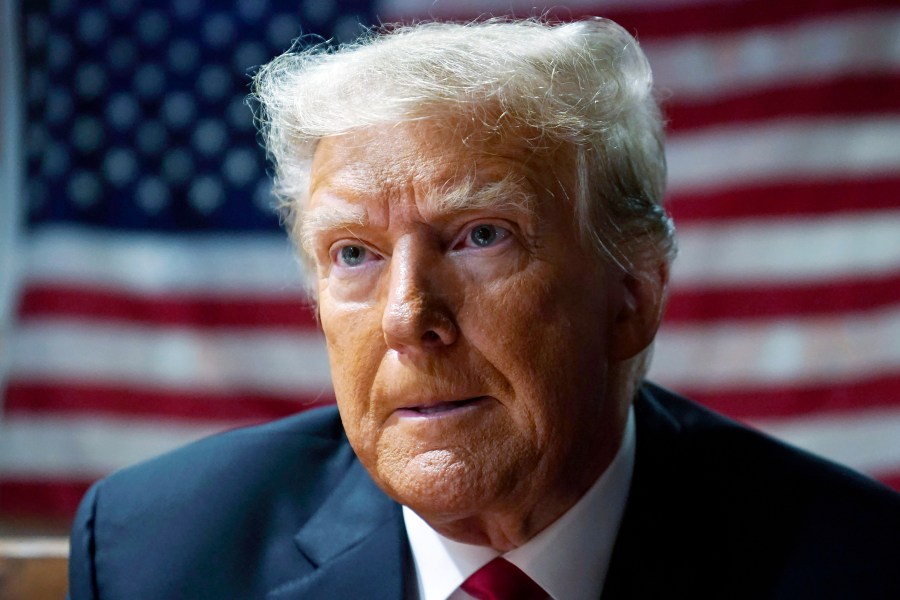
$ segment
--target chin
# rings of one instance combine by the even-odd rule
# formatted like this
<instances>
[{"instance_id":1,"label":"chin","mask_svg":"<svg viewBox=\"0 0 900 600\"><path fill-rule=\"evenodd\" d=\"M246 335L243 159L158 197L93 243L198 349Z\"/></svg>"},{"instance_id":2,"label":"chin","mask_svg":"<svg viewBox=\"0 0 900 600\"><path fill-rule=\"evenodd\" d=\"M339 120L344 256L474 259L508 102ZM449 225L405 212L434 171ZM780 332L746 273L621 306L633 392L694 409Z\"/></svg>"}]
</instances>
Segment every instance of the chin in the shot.
<instances>
[{"instance_id":1,"label":"chin","mask_svg":"<svg viewBox=\"0 0 900 600\"><path fill-rule=\"evenodd\" d=\"M509 490L502 477L493 476L483 465L475 464L451 450L431 450L402 460L397 464L385 464L390 461L378 461L379 485L393 498L416 511L430 522L451 521L470 517L484 510L493 504Z\"/></svg>"}]
</instances>

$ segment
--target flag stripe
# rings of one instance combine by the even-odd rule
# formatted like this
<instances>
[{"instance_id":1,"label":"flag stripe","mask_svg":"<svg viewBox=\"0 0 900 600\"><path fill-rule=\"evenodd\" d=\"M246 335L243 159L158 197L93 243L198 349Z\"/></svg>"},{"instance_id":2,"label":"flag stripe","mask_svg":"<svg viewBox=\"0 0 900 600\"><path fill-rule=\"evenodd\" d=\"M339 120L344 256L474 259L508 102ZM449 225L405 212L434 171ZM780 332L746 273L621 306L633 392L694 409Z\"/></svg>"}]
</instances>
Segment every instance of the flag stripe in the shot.
<instances>
[{"instance_id":1,"label":"flag stripe","mask_svg":"<svg viewBox=\"0 0 900 600\"><path fill-rule=\"evenodd\" d=\"M70 285L35 284L26 289L22 298L23 309L19 312L23 322L48 316L60 316L138 324L167 326L180 325L202 329L224 327L276 327L295 330L316 330L318 326L313 309L304 295L297 293L294 298L224 297L213 295L199 296L191 294L167 295L148 295Z\"/></svg>"},{"instance_id":2,"label":"flag stripe","mask_svg":"<svg viewBox=\"0 0 900 600\"><path fill-rule=\"evenodd\" d=\"M333 394L328 390L314 396L265 394L255 390L230 389L218 392L205 392L192 388L178 390L116 385L61 379L48 384L45 379L33 380L19 379L8 387L4 409L9 416L31 412L68 414L86 413L138 417L143 416L185 420L211 418L237 422L254 422L281 418L317 406L333 403Z\"/></svg>"},{"instance_id":3,"label":"flag stripe","mask_svg":"<svg viewBox=\"0 0 900 600\"><path fill-rule=\"evenodd\" d=\"M143 327L120 323L99 323L60 319L45 319L20 324L17 337L11 340L11 359L15 380L57 382L64 381L99 382L105 385L124 385L176 391L190 387L207 392L224 392L235 389L287 396L314 397L331 389L328 361L324 345L318 335L297 335L276 330L244 329L197 330L173 327Z\"/></svg>"},{"instance_id":4,"label":"flag stripe","mask_svg":"<svg viewBox=\"0 0 900 600\"><path fill-rule=\"evenodd\" d=\"M867 176L896 176L900 166L900 118L893 116L872 116L840 119L795 119L746 125L730 125L672 137L667 147L670 193L676 195L709 191L718 188L820 178L835 178Z\"/></svg>"},{"instance_id":5,"label":"flag stripe","mask_svg":"<svg viewBox=\"0 0 900 600\"><path fill-rule=\"evenodd\" d=\"M707 98L723 99L772 87L782 87L789 81L794 83L822 81L848 75L873 74L895 74L900 63L900 53L894 45L900 20L900 10L850 12L837 17L815 15L797 23L756 29L750 28L726 35L705 34L680 36L676 39L667 41L652 41L641 44L654 68L654 81L658 87L671 93L683 102Z\"/></svg>"},{"instance_id":6,"label":"flag stripe","mask_svg":"<svg viewBox=\"0 0 900 600\"><path fill-rule=\"evenodd\" d=\"M861 410L853 414L823 415L793 419L782 419L775 421L753 421L755 425L768 433L806 450L868 473L893 470L900 462L900 405L889 408Z\"/></svg>"},{"instance_id":7,"label":"flag stripe","mask_svg":"<svg viewBox=\"0 0 900 600\"><path fill-rule=\"evenodd\" d=\"M792 320L755 322L720 322L698 325L665 324L659 334L650 371L651 379L676 388L719 390L777 387L787 384L830 383L884 375L900 371L900 303L890 308L834 317L797 318Z\"/></svg>"},{"instance_id":8,"label":"flag stripe","mask_svg":"<svg viewBox=\"0 0 900 600\"><path fill-rule=\"evenodd\" d=\"M896 273L900 267L900 210L889 211L774 219L749 219L736 221L689 224L679 229L679 256L673 266L672 278L675 289L769 285L780 283L820 283L833 279L875 277Z\"/></svg>"},{"instance_id":9,"label":"flag stripe","mask_svg":"<svg viewBox=\"0 0 900 600\"><path fill-rule=\"evenodd\" d=\"M849 3L844 0L797 0L775 3L764 0L719 0L711 2L674 2L667 6L639 6L630 2L622 3L622 7L603 11L604 4L592 1L585 12L575 14L589 16L600 8L601 15L626 24L642 40L666 37L681 37L692 32L700 32L720 35L737 33L743 30L792 25L807 19L813 14L821 18L838 18L861 11L897 8L894 0L859 0Z\"/></svg>"},{"instance_id":10,"label":"flag stripe","mask_svg":"<svg viewBox=\"0 0 900 600\"><path fill-rule=\"evenodd\" d=\"M832 279L818 283L803 283L795 285L790 282L768 286L756 286L750 287L738 285L708 289L698 288L676 288L669 301L665 315L665 322L669 324L681 324L743 319L757 320L825 315L839 316L843 313L855 313L886 308L897 303L900 298L900 267L895 273L867 278L853 277L842 280Z\"/></svg>"},{"instance_id":11,"label":"flag stripe","mask_svg":"<svg viewBox=\"0 0 900 600\"><path fill-rule=\"evenodd\" d=\"M96 477L161 454L169 450L222 431L240 426L245 423L219 420L212 417L195 421L156 419L132 419L93 415L36 415L14 415L4 420L0 437L0 472L5 476L31 476L36 479L53 478L79 479Z\"/></svg>"},{"instance_id":12,"label":"flag stripe","mask_svg":"<svg viewBox=\"0 0 900 600\"><path fill-rule=\"evenodd\" d=\"M880 471L877 475L877 479L889 487L895 490L900 490L900 469L896 469L889 471Z\"/></svg>"},{"instance_id":13,"label":"flag stripe","mask_svg":"<svg viewBox=\"0 0 900 600\"><path fill-rule=\"evenodd\" d=\"M766 386L754 387L750 385L731 390L693 388L688 384L678 390L712 409L737 419L746 420L777 419L789 417L800 417L815 414L833 414L839 416L849 416L861 409L896 407L900 406L896 391L900 383L900 365L890 374L859 380L850 379L834 383L811 382L805 385Z\"/></svg>"},{"instance_id":14,"label":"flag stripe","mask_svg":"<svg viewBox=\"0 0 900 600\"><path fill-rule=\"evenodd\" d=\"M896 207L900 188L900 175L842 179L825 177L804 181L787 181L764 185L749 184L734 188L716 190L711 192L677 195L669 198L669 208L677 226L692 225L692 221L728 220L770 217L794 217L812 215L824 215L837 213L848 214L872 211L886 211Z\"/></svg>"},{"instance_id":15,"label":"flag stripe","mask_svg":"<svg viewBox=\"0 0 900 600\"><path fill-rule=\"evenodd\" d=\"M43 520L70 520L83 496L93 482L94 477L82 479L37 480L29 475L18 478L0 476L0 514L16 517L39 518Z\"/></svg>"},{"instance_id":16,"label":"flag stripe","mask_svg":"<svg viewBox=\"0 0 900 600\"><path fill-rule=\"evenodd\" d=\"M900 73L889 73L844 75L830 79L807 82L790 80L771 85L754 92L724 99L718 96L704 100L687 101L681 99L664 102L663 107L667 120L667 129L670 136L676 136L683 132L738 121L750 123L793 117L821 117L850 116L865 112L897 112L900 108Z\"/></svg>"},{"instance_id":17,"label":"flag stripe","mask_svg":"<svg viewBox=\"0 0 900 600\"><path fill-rule=\"evenodd\" d=\"M183 294L216 295L226 300L233 294L245 295L252 291L258 297L294 296L303 290L294 251L282 233L252 234L243 233L196 235L167 235L137 232L124 233L116 231L57 225L43 227L31 234L28 244L21 249L27 284L76 285L93 285L108 289L124 289L147 294Z\"/></svg>"}]
</instances>

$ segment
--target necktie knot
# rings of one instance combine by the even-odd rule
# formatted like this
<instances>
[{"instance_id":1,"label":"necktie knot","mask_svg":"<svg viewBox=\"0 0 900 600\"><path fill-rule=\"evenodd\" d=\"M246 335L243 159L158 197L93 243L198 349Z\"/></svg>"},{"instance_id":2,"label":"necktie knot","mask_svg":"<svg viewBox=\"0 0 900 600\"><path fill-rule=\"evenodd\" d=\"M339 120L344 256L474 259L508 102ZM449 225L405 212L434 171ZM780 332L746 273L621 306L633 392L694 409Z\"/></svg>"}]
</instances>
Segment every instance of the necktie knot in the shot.
<instances>
[{"instance_id":1,"label":"necktie knot","mask_svg":"<svg viewBox=\"0 0 900 600\"><path fill-rule=\"evenodd\" d=\"M480 600L545 600L548 596L546 592L524 572L505 559L498 557L493 560L470 576L460 587L471 596Z\"/></svg>"}]
</instances>

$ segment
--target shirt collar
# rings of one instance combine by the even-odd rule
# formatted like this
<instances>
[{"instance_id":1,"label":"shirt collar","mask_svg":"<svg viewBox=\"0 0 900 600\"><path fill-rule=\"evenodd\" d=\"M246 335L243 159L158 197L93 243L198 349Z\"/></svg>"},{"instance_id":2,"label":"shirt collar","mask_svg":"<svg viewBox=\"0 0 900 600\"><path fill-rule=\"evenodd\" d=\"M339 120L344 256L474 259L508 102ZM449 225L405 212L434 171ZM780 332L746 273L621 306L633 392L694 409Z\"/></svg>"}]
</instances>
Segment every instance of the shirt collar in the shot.
<instances>
[{"instance_id":1,"label":"shirt collar","mask_svg":"<svg viewBox=\"0 0 900 600\"><path fill-rule=\"evenodd\" d=\"M553 597L577 600L600 597L604 584L616 536L624 511L634 466L636 439L634 409L630 409L621 445L610 465L580 500L557 520L525 544L505 554L505 558L523 570ZM403 515L415 565L420 600L446 600L473 573L501 553L491 548L457 542L439 534L412 510L404 506Z\"/></svg>"}]
</instances>

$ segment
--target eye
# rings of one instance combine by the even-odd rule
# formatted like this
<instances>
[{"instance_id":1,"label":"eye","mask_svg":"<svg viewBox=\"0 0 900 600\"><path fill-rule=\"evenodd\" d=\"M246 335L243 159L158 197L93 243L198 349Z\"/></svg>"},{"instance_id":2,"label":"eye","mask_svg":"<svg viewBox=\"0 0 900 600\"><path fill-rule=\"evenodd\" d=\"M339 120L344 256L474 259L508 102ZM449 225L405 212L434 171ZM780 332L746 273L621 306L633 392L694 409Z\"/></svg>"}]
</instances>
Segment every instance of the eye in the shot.
<instances>
[{"instance_id":1,"label":"eye","mask_svg":"<svg viewBox=\"0 0 900 600\"><path fill-rule=\"evenodd\" d=\"M364 263L367 259L369 253L365 247L358 245L347 245L337 249L335 260L339 265L349 267L355 267Z\"/></svg>"},{"instance_id":2,"label":"eye","mask_svg":"<svg viewBox=\"0 0 900 600\"><path fill-rule=\"evenodd\" d=\"M470 230L467 237L466 244L478 247L488 247L509 236L510 232L507 229L493 225L484 223L477 225Z\"/></svg>"}]
</instances>

